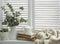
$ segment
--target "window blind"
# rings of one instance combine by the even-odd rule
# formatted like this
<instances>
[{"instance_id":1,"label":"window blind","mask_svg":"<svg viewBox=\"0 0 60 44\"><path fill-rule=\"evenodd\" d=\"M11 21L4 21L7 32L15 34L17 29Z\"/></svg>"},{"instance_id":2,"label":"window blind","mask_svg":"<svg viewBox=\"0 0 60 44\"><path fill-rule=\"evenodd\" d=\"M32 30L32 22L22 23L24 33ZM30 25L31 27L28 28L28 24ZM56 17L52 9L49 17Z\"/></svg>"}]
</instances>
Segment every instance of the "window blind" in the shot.
<instances>
[{"instance_id":1,"label":"window blind","mask_svg":"<svg viewBox=\"0 0 60 44\"><path fill-rule=\"evenodd\" d=\"M21 11L21 17L25 18L23 19L28 19L28 0L2 0L2 7L4 4L7 8L6 4L8 3L12 4L13 8L17 11L20 10L18 8L22 6L25 8L23 9L25 10ZM20 23L20 25L15 28L20 29L22 26L28 24L26 23L22 23L24 24ZM5 16L3 13L3 18L4 20ZM8 11L8 8L7 9Z\"/></svg>"},{"instance_id":2,"label":"window blind","mask_svg":"<svg viewBox=\"0 0 60 44\"><path fill-rule=\"evenodd\" d=\"M2 26L2 16L1 5L1 3L2 5L1 0L0 1L0 29Z\"/></svg>"},{"instance_id":3,"label":"window blind","mask_svg":"<svg viewBox=\"0 0 60 44\"><path fill-rule=\"evenodd\" d=\"M60 27L60 20L59 7L59 0L34 0L34 18L35 16L34 21L34 27L37 31L38 30L46 28L54 28L59 29Z\"/></svg>"}]
</instances>

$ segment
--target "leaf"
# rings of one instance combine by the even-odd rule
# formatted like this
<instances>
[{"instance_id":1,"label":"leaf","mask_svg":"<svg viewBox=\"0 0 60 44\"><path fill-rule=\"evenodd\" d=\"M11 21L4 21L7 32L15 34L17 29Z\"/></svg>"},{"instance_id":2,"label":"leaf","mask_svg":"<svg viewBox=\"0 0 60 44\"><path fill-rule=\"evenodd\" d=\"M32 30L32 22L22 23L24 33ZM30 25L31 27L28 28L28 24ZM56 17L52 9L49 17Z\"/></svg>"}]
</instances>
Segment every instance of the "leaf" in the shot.
<instances>
[{"instance_id":1,"label":"leaf","mask_svg":"<svg viewBox=\"0 0 60 44\"><path fill-rule=\"evenodd\" d=\"M7 14L8 12L9 11L5 11L4 14Z\"/></svg>"},{"instance_id":2,"label":"leaf","mask_svg":"<svg viewBox=\"0 0 60 44\"><path fill-rule=\"evenodd\" d=\"M18 14L21 14L19 11Z\"/></svg>"},{"instance_id":3,"label":"leaf","mask_svg":"<svg viewBox=\"0 0 60 44\"><path fill-rule=\"evenodd\" d=\"M25 8L21 7L18 9L25 10L23 9Z\"/></svg>"},{"instance_id":4,"label":"leaf","mask_svg":"<svg viewBox=\"0 0 60 44\"><path fill-rule=\"evenodd\" d=\"M16 11L14 16L17 17L21 14L18 10L18 12Z\"/></svg>"},{"instance_id":5,"label":"leaf","mask_svg":"<svg viewBox=\"0 0 60 44\"><path fill-rule=\"evenodd\" d=\"M0 32L8 32L8 29L6 28L1 28Z\"/></svg>"},{"instance_id":6,"label":"leaf","mask_svg":"<svg viewBox=\"0 0 60 44\"><path fill-rule=\"evenodd\" d=\"M1 9L5 11L5 6L2 6Z\"/></svg>"},{"instance_id":7,"label":"leaf","mask_svg":"<svg viewBox=\"0 0 60 44\"><path fill-rule=\"evenodd\" d=\"M22 18L20 19L20 23L24 22L28 21Z\"/></svg>"},{"instance_id":8,"label":"leaf","mask_svg":"<svg viewBox=\"0 0 60 44\"><path fill-rule=\"evenodd\" d=\"M2 25L7 25L7 20L5 19L3 23L2 21Z\"/></svg>"},{"instance_id":9,"label":"leaf","mask_svg":"<svg viewBox=\"0 0 60 44\"><path fill-rule=\"evenodd\" d=\"M12 5L8 3L7 2L7 5L10 9L12 13L14 11Z\"/></svg>"}]
</instances>

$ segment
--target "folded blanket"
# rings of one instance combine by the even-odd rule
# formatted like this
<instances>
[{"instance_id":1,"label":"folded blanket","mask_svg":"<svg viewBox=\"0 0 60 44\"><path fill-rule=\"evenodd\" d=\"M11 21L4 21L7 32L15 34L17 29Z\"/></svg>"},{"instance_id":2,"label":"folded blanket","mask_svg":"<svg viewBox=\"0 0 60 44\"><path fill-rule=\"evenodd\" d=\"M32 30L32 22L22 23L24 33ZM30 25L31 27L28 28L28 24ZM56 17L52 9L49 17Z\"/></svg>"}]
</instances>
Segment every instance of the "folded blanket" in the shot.
<instances>
[{"instance_id":1,"label":"folded blanket","mask_svg":"<svg viewBox=\"0 0 60 44\"><path fill-rule=\"evenodd\" d=\"M49 42L53 41L51 40L58 41L60 40L60 31L59 30L51 29L44 29L46 30L42 30L36 34L37 38L35 41L36 44L49 44Z\"/></svg>"}]
</instances>

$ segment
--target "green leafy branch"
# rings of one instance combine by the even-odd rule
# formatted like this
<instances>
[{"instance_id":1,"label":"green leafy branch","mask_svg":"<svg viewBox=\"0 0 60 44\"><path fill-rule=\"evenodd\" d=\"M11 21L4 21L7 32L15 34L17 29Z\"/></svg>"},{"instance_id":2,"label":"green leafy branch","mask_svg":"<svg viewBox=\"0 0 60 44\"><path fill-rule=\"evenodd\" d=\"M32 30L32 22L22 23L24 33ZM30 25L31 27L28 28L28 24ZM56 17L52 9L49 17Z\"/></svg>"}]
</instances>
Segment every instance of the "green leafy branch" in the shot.
<instances>
[{"instance_id":1,"label":"green leafy branch","mask_svg":"<svg viewBox=\"0 0 60 44\"><path fill-rule=\"evenodd\" d=\"M12 5L8 3L6 4L7 6L10 10L12 14L13 15L10 14L8 10L6 10L5 6L3 6L1 7L4 12L5 15L6 13L6 19L5 17L4 22L2 22L3 25L7 25L10 26L10 27L19 25L19 23L26 22L28 21L26 20L25 19L21 17L21 19L17 19L19 18L17 17L21 15L20 11L16 11L14 10ZM19 7L19 10L24 10L24 8L23 7Z\"/></svg>"}]
</instances>

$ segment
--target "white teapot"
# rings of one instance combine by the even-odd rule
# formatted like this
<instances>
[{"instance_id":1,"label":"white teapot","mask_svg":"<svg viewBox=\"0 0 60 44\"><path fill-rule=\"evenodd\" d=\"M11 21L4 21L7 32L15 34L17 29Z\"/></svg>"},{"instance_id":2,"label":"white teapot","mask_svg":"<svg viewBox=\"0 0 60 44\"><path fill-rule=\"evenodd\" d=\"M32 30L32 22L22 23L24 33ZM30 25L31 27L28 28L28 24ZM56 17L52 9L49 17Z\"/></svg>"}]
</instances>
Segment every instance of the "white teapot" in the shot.
<instances>
[{"instance_id":1,"label":"white teapot","mask_svg":"<svg viewBox=\"0 0 60 44\"><path fill-rule=\"evenodd\" d=\"M27 35L32 35L33 34L32 31L32 27L28 25L27 25L25 26L24 27L24 33Z\"/></svg>"}]
</instances>

